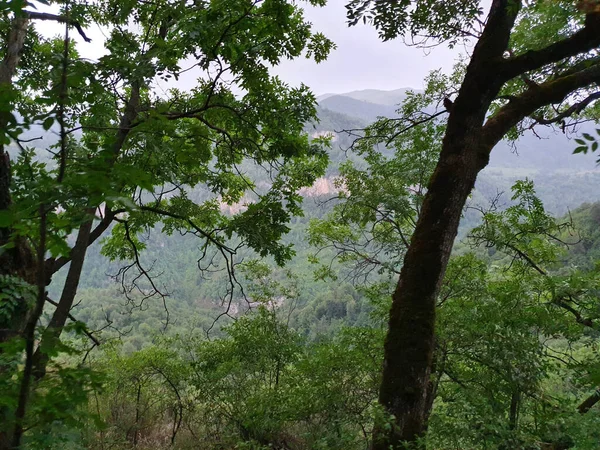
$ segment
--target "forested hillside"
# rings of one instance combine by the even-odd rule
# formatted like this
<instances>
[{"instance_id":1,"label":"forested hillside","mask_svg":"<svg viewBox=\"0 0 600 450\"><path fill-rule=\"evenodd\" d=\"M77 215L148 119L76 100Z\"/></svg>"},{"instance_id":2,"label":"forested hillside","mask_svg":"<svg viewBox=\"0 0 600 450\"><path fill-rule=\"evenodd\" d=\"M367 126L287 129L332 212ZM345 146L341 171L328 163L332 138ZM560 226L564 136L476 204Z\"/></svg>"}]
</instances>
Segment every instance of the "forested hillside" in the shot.
<instances>
[{"instance_id":1,"label":"forested hillside","mask_svg":"<svg viewBox=\"0 0 600 450\"><path fill-rule=\"evenodd\" d=\"M323 0L97 1L5 1L0 12L0 450L52 449L367 450L594 450L600 448L600 179L599 158L600 4L597 0L399 2L343 1L347 26L367 25L385 44L459 48L454 66L429 72L416 88L376 89L372 85L316 96L314 86L288 84L281 69L302 59L323 64L337 47L310 19L328 3Z\"/></svg>"},{"instance_id":2,"label":"forested hillside","mask_svg":"<svg viewBox=\"0 0 600 450\"><path fill-rule=\"evenodd\" d=\"M156 279L169 294L166 307L157 299L149 299L141 309L126 300L118 274L122 264L100 255L100 244L91 247L82 273L80 293L81 303L74 309L74 315L93 329L103 328L109 321L119 325L114 328L132 330L120 339L128 344L124 348L129 352L149 344L168 319L170 323L164 330L172 333L207 329L226 308L221 301L227 290L227 277L221 272L207 274L199 270L197 261L200 250L193 236L163 236L158 227L149 231L143 238L146 246L142 256L147 266L152 266ZM348 115L320 108L317 122L306 125L306 130L314 135L332 133L336 136L329 151L330 163L325 176L310 189L304 192L303 216L293 220L285 242L292 244L296 253L285 269L275 271L282 276L287 271L295 274L301 295L295 312L301 315L301 309L320 310L319 317L303 318L303 329L311 336L321 333L329 333L342 324L367 323L365 313L369 308L358 284L348 275L341 274L335 282L314 281L315 266L309 262L309 256L317 250L307 243L307 227L311 220L324 218L330 211L337 193L335 181L340 175L339 165L349 159L365 164L363 160L348 150L354 141L354 137L341 131L364 128L369 122ZM513 168L523 155L510 154L505 167L492 164L481 176L464 215L459 237L464 238L469 230L481 221L481 209L487 209L500 193L499 204L504 209L510 204L510 189L516 180L528 178L534 181L537 193L548 211L559 217L585 203L600 200L600 192L596 188L600 182L600 174L593 159L570 155L572 143L556 138L559 142L550 141L554 158L537 157L537 166L524 163L523 167ZM555 159L562 160L576 160L571 165L583 168L555 170ZM236 317L248 307L238 292L234 304ZM54 285L61 286L65 274L57 273L50 288L51 297L56 297ZM322 311L337 307L330 305L339 305L341 317L330 317ZM334 252L321 252L320 259L333 259ZM227 323L227 317L221 317L217 325ZM253 255L240 254L240 261ZM104 335L116 335L107 328ZM383 91L373 91L383 98ZM529 154L530 162L536 156Z\"/></svg>"}]
</instances>

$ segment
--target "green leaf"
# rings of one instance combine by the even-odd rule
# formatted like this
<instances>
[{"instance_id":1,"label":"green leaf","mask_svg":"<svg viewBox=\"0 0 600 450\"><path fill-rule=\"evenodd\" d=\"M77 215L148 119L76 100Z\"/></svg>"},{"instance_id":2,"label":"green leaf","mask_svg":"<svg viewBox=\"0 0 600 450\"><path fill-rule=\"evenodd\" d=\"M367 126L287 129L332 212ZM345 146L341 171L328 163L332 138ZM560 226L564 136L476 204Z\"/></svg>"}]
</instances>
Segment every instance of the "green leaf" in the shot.
<instances>
[{"instance_id":1,"label":"green leaf","mask_svg":"<svg viewBox=\"0 0 600 450\"><path fill-rule=\"evenodd\" d=\"M44 121L42 125L44 130L47 131L51 128L54 122L54 117L47 117Z\"/></svg>"},{"instance_id":2,"label":"green leaf","mask_svg":"<svg viewBox=\"0 0 600 450\"><path fill-rule=\"evenodd\" d=\"M594 141L595 139L594 137L587 133L582 133L583 137L588 140L590 141Z\"/></svg>"},{"instance_id":3,"label":"green leaf","mask_svg":"<svg viewBox=\"0 0 600 450\"><path fill-rule=\"evenodd\" d=\"M0 228L6 228L10 227L13 223L14 219L14 215L12 211L8 210L0 210Z\"/></svg>"}]
</instances>

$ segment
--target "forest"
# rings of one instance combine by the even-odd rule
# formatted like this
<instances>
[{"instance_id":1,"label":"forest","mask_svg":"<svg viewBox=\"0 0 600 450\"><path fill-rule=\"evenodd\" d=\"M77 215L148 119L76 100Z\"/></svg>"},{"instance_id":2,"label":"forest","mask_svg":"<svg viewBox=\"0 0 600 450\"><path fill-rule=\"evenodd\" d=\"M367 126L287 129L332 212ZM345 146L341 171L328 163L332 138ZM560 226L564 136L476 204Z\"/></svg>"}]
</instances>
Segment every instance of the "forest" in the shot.
<instances>
[{"instance_id":1,"label":"forest","mask_svg":"<svg viewBox=\"0 0 600 450\"><path fill-rule=\"evenodd\" d=\"M211 450L600 450L600 46L600 0L0 0L0 450L206 449ZM317 11L339 11L349 33L374 31L378 45L421 49L420 58L432 58L432 48L453 51L453 65L429 71L417 87L384 89L375 82L356 90L322 93L308 83L289 82L279 69L308 60L320 65L335 60L341 43L327 36L336 30L315 26L309 17Z\"/></svg>"}]
</instances>

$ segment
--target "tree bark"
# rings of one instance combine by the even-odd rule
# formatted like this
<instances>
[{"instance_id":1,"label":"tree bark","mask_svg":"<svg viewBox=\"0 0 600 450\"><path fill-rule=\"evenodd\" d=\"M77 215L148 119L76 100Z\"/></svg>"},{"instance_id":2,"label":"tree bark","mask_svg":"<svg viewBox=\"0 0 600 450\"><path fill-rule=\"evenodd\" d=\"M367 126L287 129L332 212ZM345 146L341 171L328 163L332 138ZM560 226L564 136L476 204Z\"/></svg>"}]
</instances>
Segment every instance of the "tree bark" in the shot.
<instances>
[{"instance_id":1,"label":"tree bark","mask_svg":"<svg viewBox=\"0 0 600 450\"><path fill-rule=\"evenodd\" d=\"M563 102L573 92L600 82L600 62L592 57L587 64L576 65L553 76L548 76L545 82L529 86L503 106L486 121L489 108L506 82L522 74L579 54L584 54L600 45L600 14L593 12L586 17L585 26L570 37L538 50L529 51L515 57L506 57L511 32L522 3L517 0L493 0L485 27L475 47L457 97L450 111L438 164L430 180L420 216L402 267L397 287L393 295L387 334L384 346L384 362L379 401L393 419L392 427L376 425L372 450L400 449L418 441L426 429L427 395L433 355L436 298L443 280L464 205L479 172L487 165L491 151L510 129L542 107Z\"/></svg>"},{"instance_id":2,"label":"tree bark","mask_svg":"<svg viewBox=\"0 0 600 450\"><path fill-rule=\"evenodd\" d=\"M443 152L430 184L417 226L407 253L393 300L385 343L383 376L379 397L380 403L396 418L392 433L381 439L376 434L373 445L374 450L402 448L402 441L414 442L421 436L425 426L426 400L434 347L435 308L436 300L457 231L463 206L474 185L476 176L482 163L477 156L477 152L472 149L456 154L450 145Z\"/></svg>"},{"instance_id":3,"label":"tree bark","mask_svg":"<svg viewBox=\"0 0 600 450\"><path fill-rule=\"evenodd\" d=\"M450 114L439 160L428 186L421 212L402 267L397 287L393 295L387 334L384 346L383 374L379 396L380 403L393 418L392 427L375 426L372 450L400 449L418 441L426 429L427 394L433 358L436 301L458 229L463 207L474 186L477 175L487 164L492 146L482 140L481 131L488 109L503 84L498 74L498 62L506 49L518 8L508 8L509 0L495 0L491 6L487 25L475 48L463 82Z\"/></svg>"},{"instance_id":4,"label":"tree bark","mask_svg":"<svg viewBox=\"0 0 600 450\"><path fill-rule=\"evenodd\" d=\"M12 26L7 39L6 52L0 66L0 92L3 102L10 98L13 87L12 81L22 54L29 23L27 18L17 18L12 21ZM36 284L35 269L35 258L31 250L22 239L18 239L12 248L5 249L0 255L0 274L16 276L32 284ZM10 189L11 179L11 169L10 158L2 143L0 143L0 211L7 211L12 204ZM9 227L0 227L0 245L6 245L11 239L13 230ZM8 111L1 111L0 116L0 129L6 133L8 124ZM2 342L2 330L0 330L0 342Z\"/></svg>"},{"instance_id":5,"label":"tree bark","mask_svg":"<svg viewBox=\"0 0 600 450\"><path fill-rule=\"evenodd\" d=\"M86 218L87 220L79 227L76 243L71 253L71 261L61 296L54 313L48 325L43 333L41 342L47 347L53 346L60 337L65 324L69 316L78 288L84 262L88 246L87 245L90 235L93 222L93 218ZM44 352L41 344L35 352L33 359L34 363L34 377L38 380L44 376L49 359L48 354ZM93 217L94 208L89 208L87 212Z\"/></svg>"},{"instance_id":6,"label":"tree bark","mask_svg":"<svg viewBox=\"0 0 600 450\"><path fill-rule=\"evenodd\" d=\"M29 23L27 18L14 18L7 38L5 55L0 65L0 94L4 103L11 97L13 88L12 81L21 56ZM36 283L35 258L32 251L23 239L15 239L12 248L6 248L0 254L0 274L19 278L33 285ZM2 143L0 143L0 211L8 211L12 204L12 199L10 190L11 180L11 171L10 158ZM24 302L19 307L6 323L0 323L0 344L18 335L22 334L28 321L29 306ZM0 422L3 428L0 432L0 450L11 448L12 435L10 428L12 413L9 409L0 407ZM9 227L0 227L0 247L8 244L13 237L13 229ZM1 111L0 116L0 131L7 132L8 116L9 111ZM5 367L0 366L0 372L6 371Z\"/></svg>"},{"instance_id":7,"label":"tree bark","mask_svg":"<svg viewBox=\"0 0 600 450\"><path fill-rule=\"evenodd\" d=\"M587 398L578 406L578 410L580 414L584 414L588 412L591 408L599 402L600 402L600 389L598 389L591 395Z\"/></svg>"}]
</instances>

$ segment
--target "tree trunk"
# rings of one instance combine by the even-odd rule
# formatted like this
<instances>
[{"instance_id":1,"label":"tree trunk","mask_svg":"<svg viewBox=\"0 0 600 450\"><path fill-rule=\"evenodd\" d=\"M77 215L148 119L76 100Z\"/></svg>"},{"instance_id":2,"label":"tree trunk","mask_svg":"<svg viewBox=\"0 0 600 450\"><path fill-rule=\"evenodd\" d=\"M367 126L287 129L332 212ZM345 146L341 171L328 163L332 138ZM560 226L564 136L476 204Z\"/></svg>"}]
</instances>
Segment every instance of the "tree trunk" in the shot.
<instances>
[{"instance_id":1,"label":"tree trunk","mask_svg":"<svg viewBox=\"0 0 600 450\"><path fill-rule=\"evenodd\" d=\"M17 18L13 20L6 44L6 52L0 66L0 96L4 102L11 98L13 89L12 80L20 59L29 23L26 18ZM4 249L0 254L0 274L19 278L33 285L36 284L35 257L24 239L18 238L14 240L14 245ZM3 145L0 142L0 211L7 211L12 204L10 188L11 180L11 169L10 158ZM0 344L22 332L27 321L28 308L23 304L11 317L10 323L0 323ZM13 238L13 231L11 227L0 227L0 247L8 244ZM9 111L0 111L0 129L5 132L9 122L8 115Z\"/></svg>"},{"instance_id":2,"label":"tree trunk","mask_svg":"<svg viewBox=\"0 0 600 450\"><path fill-rule=\"evenodd\" d=\"M401 449L418 441L426 429L427 396L433 356L436 301L457 232L463 208L479 173L488 164L490 151L500 139L486 139L482 134L483 125L490 105L505 81L499 69L519 7L508 8L509 0L493 0L486 27L475 47L458 95L451 109L439 159L429 184L420 215L408 250L405 256L396 290L393 295L387 334L384 346L383 374L379 396L380 403L393 418L392 427L379 426L375 428L372 450Z\"/></svg>"},{"instance_id":3,"label":"tree trunk","mask_svg":"<svg viewBox=\"0 0 600 450\"><path fill-rule=\"evenodd\" d=\"M3 249L0 255L0 275L11 277L22 280L32 285L36 285L36 261L34 255L26 241L22 238L14 238L12 227L0 227L0 246L4 246L13 240L13 245ZM21 56L29 23L27 18L20 17L13 20L11 28L7 38L5 54L0 66L0 96L4 104L11 104L13 86L12 81ZM28 321L31 308L24 300L20 298L20 304L7 320L0 321L0 345L14 337L22 334ZM11 183L11 170L10 157L0 142L0 212L9 210L12 204L10 187ZM0 405L0 450L12 449L12 428L14 413L11 408ZM5 133L9 122L8 117L9 111L0 111L0 130ZM0 376L7 370L5 366L0 365ZM11 288L11 279L7 278L4 283ZM14 295L12 291L8 296Z\"/></svg>"},{"instance_id":4,"label":"tree trunk","mask_svg":"<svg viewBox=\"0 0 600 450\"><path fill-rule=\"evenodd\" d=\"M516 390L512 393L509 414L509 429L512 431L517 429L518 422L519 410L521 398L521 392L517 387Z\"/></svg>"},{"instance_id":5,"label":"tree trunk","mask_svg":"<svg viewBox=\"0 0 600 450\"><path fill-rule=\"evenodd\" d=\"M405 257L399 281L393 296L393 302L390 314L388 333L385 340L383 377L379 397L380 403L396 418L392 433L380 440L376 434L372 449L379 450L401 447L403 441L413 442L424 432L427 392L434 348L435 309L436 299L450 255L464 204L475 183L476 175L484 164L472 155L477 154L472 148L458 153L452 146L448 146L443 151L429 187L411 244Z\"/></svg>"},{"instance_id":6,"label":"tree trunk","mask_svg":"<svg viewBox=\"0 0 600 450\"><path fill-rule=\"evenodd\" d=\"M438 391L441 379L445 371L445 367L447 355L446 352L447 352L445 344L442 344L435 338L433 358L431 369L431 374L429 384L426 393L426 401L424 413L424 421L425 425L424 432L428 431L427 430L429 418L431 415L433 408L434 401L437 396Z\"/></svg>"},{"instance_id":7,"label":"tree trunk","mask_svg":"<svg viewBox=\"0 0 600 450\"><path fill-rule=\"evenodd\" d=\"M71 260L65 283L63 287L61 296L55 311L48 325L42 335L41 341L48 348L54 347L59 339L68 317L76 296L88 246L89 239L93 223L93 218L94 208L88 208L87 212L90 216L80 227L78 231L76 243L71 252ZM34 362L34 376L38 380L44 377L46 373L46 368L49 361L49 355L43 352L40 344L37 349L33 358Z\"/></svg>"}]
</instances>

